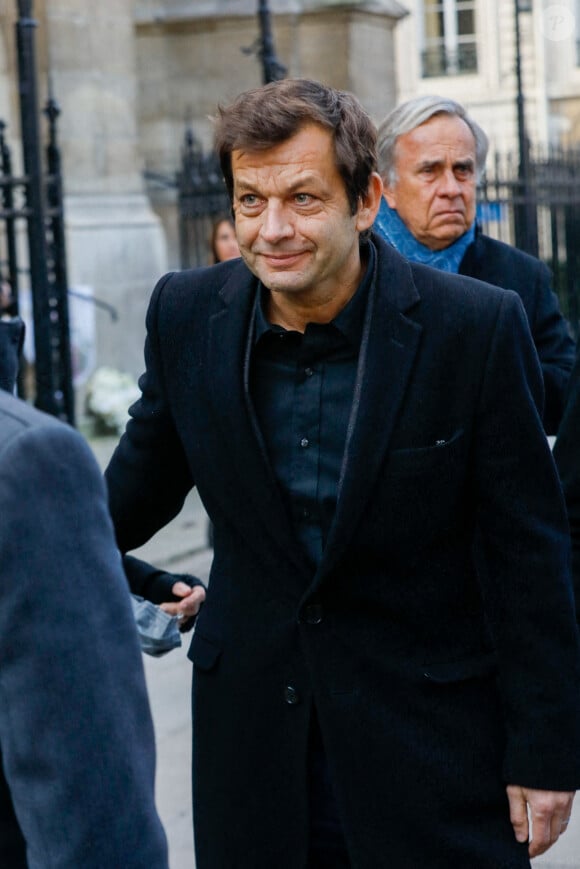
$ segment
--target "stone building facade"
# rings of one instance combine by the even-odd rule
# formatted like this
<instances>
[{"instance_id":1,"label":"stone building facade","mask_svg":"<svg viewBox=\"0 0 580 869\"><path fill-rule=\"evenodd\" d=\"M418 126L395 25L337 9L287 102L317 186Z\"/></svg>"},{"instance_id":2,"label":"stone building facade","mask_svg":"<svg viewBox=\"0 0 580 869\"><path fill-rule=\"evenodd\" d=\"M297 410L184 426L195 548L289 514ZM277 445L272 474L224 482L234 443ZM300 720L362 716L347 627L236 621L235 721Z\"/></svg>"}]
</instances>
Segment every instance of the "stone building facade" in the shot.
<instances>
[{"instance_id":1,"label":"stone building facade","mask_svg":"<svg viewBox=\"0 0 580 869\"><path fill-rule=\"evenodd\" d=\"M520 50L526 131L533 146L577 146L580 140L580 0L562 0L557 5L547 0L430 0L404 0L409 13L398 27L395 34L399 96L401 100L420 94L434 93L450 96L465 104L489 134L492 153L517 153L518 137L516 106L517 87L516 70L516 4L519 10Z\"/></svg>"}]
</instances>

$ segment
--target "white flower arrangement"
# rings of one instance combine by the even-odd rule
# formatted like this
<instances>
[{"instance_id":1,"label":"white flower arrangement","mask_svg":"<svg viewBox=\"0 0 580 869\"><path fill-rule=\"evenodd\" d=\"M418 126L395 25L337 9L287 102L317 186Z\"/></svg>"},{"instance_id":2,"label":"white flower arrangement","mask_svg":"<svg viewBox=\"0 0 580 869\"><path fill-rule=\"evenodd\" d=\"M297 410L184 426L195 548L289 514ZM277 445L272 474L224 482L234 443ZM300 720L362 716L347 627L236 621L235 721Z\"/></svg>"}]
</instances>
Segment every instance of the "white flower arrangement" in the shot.
<instances>
[{"instance_id":1,"label":"white flower arrangement","mask_svg":"<svg viewBox=\"0 0 580 869\"><path fill-rule=\"evenodd\" d=\"M128 409L141 396L137 381L129 374L110 367L104 366L97 369L88 381L86 395L86 409L88 414L95 419L98 426L108 433L122 434L129 418Z\"/></svg>"}]
</instances>

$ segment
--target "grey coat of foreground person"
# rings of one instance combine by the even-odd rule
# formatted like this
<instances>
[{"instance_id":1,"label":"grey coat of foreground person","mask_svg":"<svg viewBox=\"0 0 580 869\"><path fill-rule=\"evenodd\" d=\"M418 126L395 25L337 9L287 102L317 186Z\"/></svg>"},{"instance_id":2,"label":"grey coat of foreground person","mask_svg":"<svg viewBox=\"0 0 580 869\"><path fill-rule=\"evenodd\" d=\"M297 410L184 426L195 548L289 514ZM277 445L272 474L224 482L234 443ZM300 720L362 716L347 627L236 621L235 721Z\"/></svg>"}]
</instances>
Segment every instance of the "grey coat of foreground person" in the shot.
<instances>
[{"instance_id":1,"label":"grey coat of foreground person","mask_svg":"<svg viewBox=\"0 0 580 869\"><path fill-rule=\"evenodd\" d=\"M115 542L101 473L87 444L76 431L0 390L0 755L0 868L16 869L168 869L166 839L154 805L154 739L142 662L125 579Z\"/></svg>"},{"instance_id":2,"label":"grey coat of foreground person","mask_svg":"<svg viewBox=\"0 0 580 869\"><path fill-rule=\"evenodd\" d=\"M127 428L106 472L113 521L122 551L136 549L178 512L195 484L213 524L215 549L206 599L199 611L189 653L193 664L193 805L197 869L524 869L566 830L580 774L580 651L569 566L570 548L564 501L542 423L543 379L519 296L472 279L409 263L379 237L369 236L383 191L376 167L376 128L353 96L313 82L286 79L243 94L220 112L215 139L232 200L242 259L162 277L154 291L147 316L146 368ZM154 573L139 585L146 594L172 596L171 579ZM194 616L203 593L195 588L170 606Z\"/></svg>"}]
</instances>

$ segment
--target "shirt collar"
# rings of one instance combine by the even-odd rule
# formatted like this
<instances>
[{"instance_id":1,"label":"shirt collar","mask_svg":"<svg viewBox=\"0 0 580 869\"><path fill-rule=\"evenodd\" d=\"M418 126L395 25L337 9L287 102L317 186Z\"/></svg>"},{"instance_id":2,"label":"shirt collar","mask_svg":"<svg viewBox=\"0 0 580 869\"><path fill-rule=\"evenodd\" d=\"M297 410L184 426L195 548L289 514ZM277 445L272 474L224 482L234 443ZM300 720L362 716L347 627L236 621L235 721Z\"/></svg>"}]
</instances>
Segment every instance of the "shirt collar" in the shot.
<instances>
[{"instance_id":1,"label":"shirt collar","mask_svg":"<svg viewBox=\"0 0 580 869\"><path fill-rule=\"evenodd\" d=\"M328 326L332 326L337 330L353 345L358 347L361 341L369 291L374 276L376 259L376 249L372 241L366 240L361 243L361 256L367 260L366 268L361 281L355 293L346 305L329 324L322 324ZM258 342L265 334L286 331L283 327L269 323L266 316L266 310L268 295L268 291L261 282L258 282L258 291L256 295L253 318L254 344Z\"/></svg>"}]
</instances>

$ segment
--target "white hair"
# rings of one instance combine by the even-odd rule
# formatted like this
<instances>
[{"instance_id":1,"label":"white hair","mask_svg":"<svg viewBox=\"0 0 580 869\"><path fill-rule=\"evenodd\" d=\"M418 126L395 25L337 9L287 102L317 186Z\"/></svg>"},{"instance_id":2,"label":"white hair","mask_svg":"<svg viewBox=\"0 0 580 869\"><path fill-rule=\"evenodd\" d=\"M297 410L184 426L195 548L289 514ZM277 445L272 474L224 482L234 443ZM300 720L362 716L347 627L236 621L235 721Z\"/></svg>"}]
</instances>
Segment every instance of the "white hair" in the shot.
<instances>
[{"instance_id":1,"label":"white hair","mask_svg":"<svg viewBox=\"0 0 580 869\"><path fill-rule=\"evenodd\" d=\"M397 181L395 165L395 149L398 138L422 125L436 115L447 115L459 118L465 122L473 135L475 142L476 172L478 180L483 173L488 151L488 137L481 127L469 116L465 108L454 100L437 96L421 96L405 102L393 109L381 123L378 130L378 168L383 181L391 185Z\"/></svg>"}]
</instances>

